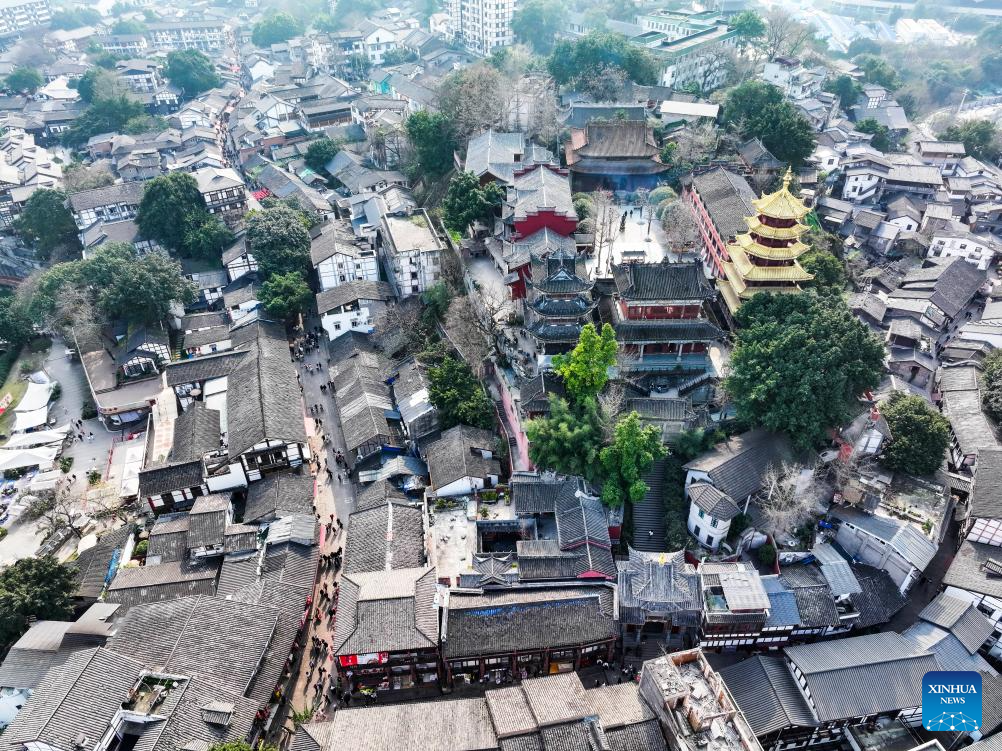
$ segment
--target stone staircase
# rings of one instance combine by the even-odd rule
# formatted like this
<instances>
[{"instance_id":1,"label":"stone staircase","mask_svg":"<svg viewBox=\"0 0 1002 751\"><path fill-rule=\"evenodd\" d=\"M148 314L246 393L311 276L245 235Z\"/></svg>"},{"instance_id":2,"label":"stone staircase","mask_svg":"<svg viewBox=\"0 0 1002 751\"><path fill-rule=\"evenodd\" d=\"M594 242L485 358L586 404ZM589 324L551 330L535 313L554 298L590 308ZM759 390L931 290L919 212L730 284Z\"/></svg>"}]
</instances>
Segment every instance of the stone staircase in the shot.
<instances>
[{"instance_id":1,"label":"stone staircase","mask_svg":"<svg viewBox=\"0 0 1002 751\"><path fill-rule=\"evenodd\" d=\"M665 459L655 461L644 478L649 488L643 499L633 506L634 541L632 546L639 551L658 552L664 550L664 540L666 532L662 495L665 467Z\"/></svg>"}]
</instances>

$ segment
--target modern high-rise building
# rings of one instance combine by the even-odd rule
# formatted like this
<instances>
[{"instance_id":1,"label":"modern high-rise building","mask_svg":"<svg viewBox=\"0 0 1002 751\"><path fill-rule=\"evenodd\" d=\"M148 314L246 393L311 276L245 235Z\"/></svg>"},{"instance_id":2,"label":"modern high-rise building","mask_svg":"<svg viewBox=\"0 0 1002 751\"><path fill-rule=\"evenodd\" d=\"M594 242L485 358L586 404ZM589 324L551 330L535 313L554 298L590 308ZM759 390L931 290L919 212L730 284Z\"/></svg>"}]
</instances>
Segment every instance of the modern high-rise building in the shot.
<instances>
[{"instance_id":1,"label":"modern high-rise building","mask_svg":"<svg viewBox=\"0 0 1002 751\"><path fill-rule=\"evenodd\" d=\"M495 49L513 44L514 38L511 26L511 21L519 0L453 0L449 5L455 37L459 38L468 51L485 56L491 55Z\"/></svg>"},{"instance_id":2,"label":"modern high-rise building","mask_svg":"<svg viewBox=\"0 0 1002 751\"><path fill-rule=\"evenodd\" d=\"M0 0L0 36L11 34L29 28L46 24L50 21L51 17L49 0Z\"/></svg>"}]
</instances>

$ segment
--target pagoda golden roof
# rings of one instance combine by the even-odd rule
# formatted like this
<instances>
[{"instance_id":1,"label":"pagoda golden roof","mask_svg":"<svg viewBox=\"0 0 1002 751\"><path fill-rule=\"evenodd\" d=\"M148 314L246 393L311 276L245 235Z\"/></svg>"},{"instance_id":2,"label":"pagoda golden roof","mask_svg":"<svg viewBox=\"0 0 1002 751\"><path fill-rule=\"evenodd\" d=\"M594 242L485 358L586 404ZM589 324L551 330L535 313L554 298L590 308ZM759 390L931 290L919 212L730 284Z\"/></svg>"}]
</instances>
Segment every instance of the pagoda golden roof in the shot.
<instances>
[{"instance_id":1,"label":"pagoda golden roof","mask_svg":"<svg viewBox=\"0 0 1002 751\"><path fill-rule=\"evenodd\" d=\"M783 185L777 192L765 194L760 199L754 199L752 203L758 213L776 219L790 219L799 221L809 213L810 209L804 205L803 201L790 192L789 187L792 177L792 173L789 167L783 178Z\"/></svg>"},{"instance_id":2,"label":"pagoda golden roof","mask_svg":"<svg viewBox=\"0 0 1002 751\"><path fill-rule=\"evenodd\" d=\"M728 250L730 257L730 264L725 264L725 270L728 265L733 267L743 280L762 282L793 282L798 283L811 281L814 277L796 262L790 265L782 266L759 266L752 263L748 256L739 245L729 245Z\"/></svg>"},{"instance_id":3,"label":"pagoda golden roof","mask_svg":"<svg viewBox=\"0 0 1002 751\"><path fill-rule=\"evenodd\" d=\"M736 235L735 242L728 245L728 253L733 246L738 246L749 255L768 260L787 260L794 261L809 250L810 246L798 240L790 246L779 248L775 248L757 243L749 233Z\"/></svg>"},{"instance_id":4,"label":"pagoda golden roof","mask_svg":"<svg viewBox=\"0 0 1002 751\"><path fill-rule=\"evenodd\" d=\"M768 238L778 240L783 240L798 239L809 230L808 226L798 222L789 227L776 227L765 224L760 220L758 216L744 218L746 222L749 231Z\"/></svg>"}]
</instances>

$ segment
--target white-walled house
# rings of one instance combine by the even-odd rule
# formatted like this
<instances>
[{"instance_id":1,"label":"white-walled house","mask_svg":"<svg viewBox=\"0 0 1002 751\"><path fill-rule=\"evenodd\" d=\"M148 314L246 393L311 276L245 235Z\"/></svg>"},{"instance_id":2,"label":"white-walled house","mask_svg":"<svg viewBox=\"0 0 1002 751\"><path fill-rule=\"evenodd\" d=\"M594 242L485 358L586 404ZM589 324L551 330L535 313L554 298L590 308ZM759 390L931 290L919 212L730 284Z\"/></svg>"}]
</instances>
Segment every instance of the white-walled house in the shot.
<instances>
[{"instance_id":1,"label":"white-walled house","mask_svg":"<svg viewBox=\"0 0 1002 751\"><path fill-rule=\"evenodd\" d=\"M389 301L393 299L392 289L386 282L359 280L345 283L319 293L316 298L318 312L321 317L321 322L330 340L334 339L350 331L369 333L373 331L376 318L384 311Z\"/></svg>"},{"instance_id":2,"label":"white-walled house","mask_svg":"<svg viewBox=\"0 0 1002 751\"><path fill-rule=\"evenodd\" d=\"M969 231L958 222L951 222L948 226L936 231L931 235L928 256L933 257L961 257L981 270L987 270L992 264L996 256L1002 249L997 240L989 235L978 235Z\"/></svg>"},{"instance_id":3,"label":"white-walled house","mask_svg":"<svg viewBox=\"0 0 1002 751\"><path fill-rule=\"evenodd\" d=\"M492 456L497 438L492 432L465 425L458 425L444 432L436 439L421 445L421 453L427 462L432 489L437 497L446 497L472 494L474 490L494 487L498 482L500 474L500 462Z\"/></svg>"},{"instance_id":4,"label":"white-walled house","mask_svg":"<svg viewBox=\"0 0 1002 751\"><path fill-rule=\"evenodd\" d=\"M732 519L740 513L740 509L730 497L707 482L694 482L686 488L689 501L688 529L701 545L715 551L728 534Z\"/></svg>"},{"instance_id":5,"label":"white-walled house","mask_svg":"<svg viewBox=\"0 0 1002 751\"><path fill-rule=\"evenodd\" d=\"M378 259L375 249L356 240L353 230L346 222L328 222L317 227L312 231L311 248L311 261L317 273L321 291L331 290L342 284L358 281L378 282L379 278L379 268Z\"/></svg>"},{"instance_id":6,"label":"white-walled house","mask_svg":"<svg viewBox=\"0 0 1002 751\"><path fill-rule=\"evenodd\" d=\"M421 294L440 280L442 243L433 227L426 211L423 209L408 215L383 215L377 237L378 247L388 276L398 298L402 299L413 294Z\"/></svg>"}]
</instances>

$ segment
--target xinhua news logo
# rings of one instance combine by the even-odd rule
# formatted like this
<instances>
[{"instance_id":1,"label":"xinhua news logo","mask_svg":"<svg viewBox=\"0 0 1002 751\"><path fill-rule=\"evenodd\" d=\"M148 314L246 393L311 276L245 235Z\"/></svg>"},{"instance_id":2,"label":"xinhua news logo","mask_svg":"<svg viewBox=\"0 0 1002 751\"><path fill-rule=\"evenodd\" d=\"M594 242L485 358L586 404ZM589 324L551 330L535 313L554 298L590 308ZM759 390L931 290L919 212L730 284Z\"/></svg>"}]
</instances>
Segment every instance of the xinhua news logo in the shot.
<instances>
[{"instance_id":1,"label":"xinhua news logo","mask_svg":"<svg viewBox=\"0 0 1002 751\"><path fill-rule=\"evenodd\" d=\"M982 675L974 671L929 671L923 678L922 724L929 731L975 731L980 728L982 721Z\"/></svg>"}]
</instances>

